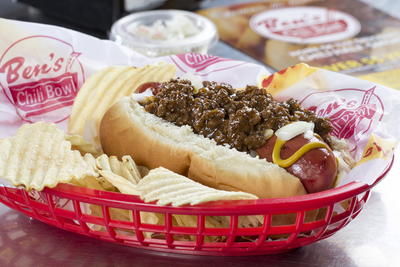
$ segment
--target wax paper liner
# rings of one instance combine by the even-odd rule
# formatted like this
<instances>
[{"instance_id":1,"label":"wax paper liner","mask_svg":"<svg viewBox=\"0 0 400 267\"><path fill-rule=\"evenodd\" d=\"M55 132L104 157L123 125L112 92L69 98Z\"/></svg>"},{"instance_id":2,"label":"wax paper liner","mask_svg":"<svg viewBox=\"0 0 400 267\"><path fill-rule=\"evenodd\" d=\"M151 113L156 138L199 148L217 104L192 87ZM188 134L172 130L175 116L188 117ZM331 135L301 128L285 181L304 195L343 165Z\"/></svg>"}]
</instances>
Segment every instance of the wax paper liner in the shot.
<instances>
[{"instance_id":1,"label":"wax paper liner","mask_svg":"<svg viewBox=\"0 0 400 267\"><path fill-rule=\"evenodd\" d=\"M208 55L201 55L192 53L155 58L147 58L107 40L102 40L77 32L60 27L0 19L0 94L0 138L4 138L13 134L22 124L44 120L56 123L65 130L74 98L83 82L95 71L111 65L125 65L140 66L162 62L171 63L177 65L177 76L192 74L202 79L228 83L237 88L243 88L247 85L255 85L267 87L276 98L280 100L295 98L305 107L315 111L318 115L330 118L334 128L333 135L346 141L351 149L351 154L358 164L341 180L340 185L353 181L360 181L370 184L382 173L390 162L400 133L400 118L395 107L400 107L400 95L398 91L367 81L301 64L272 75L263 67L255 64Z\"/></svg>"}]
</instances>

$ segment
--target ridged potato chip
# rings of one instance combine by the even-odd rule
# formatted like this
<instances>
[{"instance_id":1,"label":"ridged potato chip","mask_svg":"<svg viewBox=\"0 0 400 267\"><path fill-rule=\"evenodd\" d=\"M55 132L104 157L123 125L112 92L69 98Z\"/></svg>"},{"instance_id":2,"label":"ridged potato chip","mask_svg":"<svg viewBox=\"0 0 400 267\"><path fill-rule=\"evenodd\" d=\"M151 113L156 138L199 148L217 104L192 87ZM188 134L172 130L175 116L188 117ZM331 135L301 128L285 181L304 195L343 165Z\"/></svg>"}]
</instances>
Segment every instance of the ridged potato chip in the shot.
<instances>
[{"instance_id":1,"label":"ridged potato chip","mask_svg":"<svg viewBox=\"0 0 400 267\"><path fill-rule=\"evenodd\" d=\"M35 189L39 191L46 187L54 187L59 183L64 182L68 182L74 179L78 180L87 176L97 176L98 174L87 163L78 151L72 151L70 142L66 141L64 132L59 129L53 124L42 122L31 124L25 124L19 129L15 135L0 142L0 177L10 181L16 186L20 185L24 185L27 190Z\"/></svg>"},{"instance_id":2,"label":"ridged potato chip","mask_svg":"<svg viewBox=\"0 0 400 267\"><path fill-rule=\"evenodd\" d=\"M221 200L258 199L255 195L243 192L236 192L219 190L208 187L161 167L151 170L147 176L140 180L137 186L137 189L140 193L141 198L146 202L149 202L157 200L157 204L162 205L166 205L170 204L173 206L179 206L187 204L195 205L206 202Z\"/></svg>"},{"instance_id":3,"label":"ridged potato chip","mask_svg":"<svg viewBox=\"0 0 400 267\"><path fill-rule=\"evenodd\" d=\"M199 203L217 200L228 199L254 199L258 197L250 194L239 192L228 192L207 187L197 183L185 177L176 174L164 168L158 168L150 172L148 176L144 177L137 185L108 170L98 171L105 179L116 187L120 192L125 194L140 195L142 199L151 201L156 200L160 202L156 204L165 205L171 203L174 205L177 200L179 205L190 203ZM183 227L197 227L197 216L180 214L172 214L174 226ZM229 227L229 217L223 217L207 216L205 220L205 228L220 228ZM157 224L159 225L164 223L164 216L157 214L146 212L141 212L141 219L143 223ZM238 223L240 227L255 227L259 225L260 219L262 223L262 216L241 216ZM182 235L182 236L173 237L178 240L194 240L196 236L190 235ZM205 242L216 242L220 237L210 237L206 236ZM184 198L188 197L185 203L181 201L181 197ZM151 233L146 233L146 237L152 237ZM195 195L191 192L197 192ZM177 193L174 193L176 189Z\"/></svg>"},{"instance_id":4,"label":"ridged potato chip","mask_svg":"<svg viewBox=\"0 0 400 267\"><path fill-rule=\"evenodd\" d=\"M174 77L176 70L174 65L164 63L156 65L149 65L142 68L137 68L130 66L114 66L106 68L90 76L80 89L75 99L70 119L68 125L68 132L71 134L78 134L84 136L86 140L93 141L99 147L98 130L101 119L110 106L117 102L121 97L131 95L137 87L144 83L151 82L162 82L167 81Z\"/></svg>"},{"instance_id":5,"label":"ridged potato chip","mask_svg":"<svg viewBox=\"0 0 400 267\"><path fill-rule=\"evenodd\" d=\"M100 170L99 172L101 175L103 177L110 183L118 189L121 193L135 195L140 195L140 194L137 190L137 186L123 177L120 176L108 170Z\"/></svg>"},{"instance_id":6,"label":"ridged potato chip","mask_svg":"<svg viewBox=\"0 0 400 267\"><path fill-rule=\"evenodd\" d=\"M87 163L88 164L96 171L97 169L96 163L96 159L92 154L88 153L87 152L84 156L84 159Z\"/></svg>"},{"instance_id":7,"label":"ridged potato chip","mask_svg":"<svg viewBox=\"0 0 400 267\"><path fill-rule=\"evenodd\" d=\"M122 177L128 180L134 184L137 184L140 179L141 179L141 175L133 159L129 156L123 156L120 162L116 156L112 156L108 157L108 156L104 154L96 158L96 166L97 170L109 171Z\"/></svg>"},{"instance_id":8,"label":"ridged potato chip","mask_svg":"<svg viewBox=\"0 0 400 267\"><path fill-rule=\"evenodd\" d=\"M66 135L65 139L71 143L72 149L73 150L78 150L81 154L83 156L88 153L89 153L96 157L101 155L104 152L100 149L96 148L94 144L87 141L80 135Z\"/></svg>"},{"instance_id":9,"label":"ridged potato chip","mask_svg":"<svg viewBox=\"0 0 400 267\"><path fill-rule=\"evenodd\" d=\"M86 176L80 179L72 179L70 183L81 187L99 190L106 190L102 185L98 178L100 177L90 176Z\"/></svg>"},{"instance_id":10,"label":"ridged potato chip","mask_svg":"<svg viewBox=\"0 0 400 267\"><path fill-rule=\"evenodd\" d=\"M122 176L135 183L136 184L139 182L144 175L142 175L140 170L139 169L139 168L133 160L131 156L124 156L122 157L122 161L121 176ZM146 167L141 167L144 168Z\"/></svg>"},{"instance_id":11,"label":"ridged potato chip","mask_svg":"<svg viewBox=\"0 0 400 267\"><path fill-rule=\"evenodd\" d=\"M138 170L136 165L130 156L124 156L120 162L117 157L113 156L108 157L107 155L103 154L96 158L91 154L88 153L84 155L84 159L87 163L90 166L100 175L90 178L88 177L82 181L73 181L73 184L84 187L108 191L117 191L117 187L116 187L111 183L102 174L101 176L101 171L107 171L118 176L135 184L142 178ZM100 187L96 186L96 182ZM95 179L96 181L92 180Z\"/></svg>"},{"instance_id":12,"label":"ridged potato chip","mask_svg":"<svg viewBox=\"0 0 400 267\"><path fill-rule=\"evenodd\" d=\"M120 192L125 194L140 195L140 193L137 189L137 185L134 184L120 176L117 175L109 171L100 171L100 174L112 184L117 187ZM197 217L193 215L189 215L173 214L173 226L190 227L197 227ZM157 214L149 212L141 212L141 223L155 224L160 225L164 223L164 216L161 214ZM228 222L221 220L217 220L211 217L207 217L205 221L205 225L207 228L226 227L230 226ZM178 239L182 240L194 240L195 236L190 235L186 236L183 236ZM152 233L146 231L145 236L147 237L151 237ZM207 241L210 242L215 239L206 236Z\"/></svg>"},{"instance_id":13,"label":"ridged potato chip","mask_svg":"<svg viewBox=\"0 0 400 267\"><path fill-rule=\"evenodd\" d=\"M139 195L139 192L136 190L137 186L130 181L108 170L100 170L99 172L101 175L103 177L120 191L121 193L133 195ZM141 223L161 225L164 221L164 217L162 214L158 214L150 212L141 212ZM143 234L148 238L152 236L152 232L147 232ZM125 212L127 213L129 212L129 216L132 216L131 212L127 211Z\"/></svg>"}]
</instances>

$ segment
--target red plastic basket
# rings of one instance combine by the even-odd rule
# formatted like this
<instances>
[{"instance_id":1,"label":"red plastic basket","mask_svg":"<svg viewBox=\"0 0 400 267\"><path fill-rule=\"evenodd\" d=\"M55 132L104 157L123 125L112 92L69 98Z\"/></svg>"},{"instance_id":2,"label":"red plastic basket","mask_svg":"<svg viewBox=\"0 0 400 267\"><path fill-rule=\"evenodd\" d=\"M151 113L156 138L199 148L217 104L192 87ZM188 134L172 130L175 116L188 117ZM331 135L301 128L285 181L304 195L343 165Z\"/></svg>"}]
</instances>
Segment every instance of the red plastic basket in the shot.
<instances>
[{"instance_id":1,"label":"red plastic basket","mask_svg":"<svg viewBox=\"0 0 400 267\"><path fill-rule=\"evenodd\" d=\"M372 186L357 182L353 182L337 188L317 193L302 196L287 198L238 201L227 201L194 206L174 207L143 203L138 197L129 195L88 189L66 184L62 184L53 189L46 189L41 192L27 192L22 189L0 186L0 201L9 207L48 224L77 233L112 242L130 246L166 252L206 255L225 255L236 256L280 253L315 242L330 236L345 226L358 215L369 197L370 191L389 171L393 163L393 159L382 174ZM172 224L172 214L196 215L197 219L197 227L177 227ZM205 224L206 216L228 216L231 225L226 228L208 228ZM242 228L238 226L239 217L248 215L262 215L264 221L260 226ZM163 214L165 219L163 225L147 224L141 222L142 212L152 212ZM278 214L292 214L295 218L290 225L273 225L272 218ZM132 217L126 221L113 219L109 210L113 208L128 210ZM308 222L304 220L306 213L315 210L323 215L315 220ZM85 211L85 204L95 205L102 211L96 216ZM219 237L218 243L215 238L210 242L206 241L208 236ZM190 241L182 241L175 237L191 237ZM151 236L145 233L153 233Z\"/></svg>"}]
</instances>

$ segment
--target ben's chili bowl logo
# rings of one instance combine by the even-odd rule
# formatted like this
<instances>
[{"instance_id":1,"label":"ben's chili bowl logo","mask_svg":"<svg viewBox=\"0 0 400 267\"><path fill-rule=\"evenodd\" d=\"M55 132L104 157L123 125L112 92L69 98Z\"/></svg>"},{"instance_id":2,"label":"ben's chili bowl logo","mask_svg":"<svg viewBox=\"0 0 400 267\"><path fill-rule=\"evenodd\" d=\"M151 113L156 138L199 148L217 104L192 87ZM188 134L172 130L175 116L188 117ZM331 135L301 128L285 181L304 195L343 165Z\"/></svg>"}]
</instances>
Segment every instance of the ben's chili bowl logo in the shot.
<instances>
[{"instance_id":1,"label":"ben's chili bowl logo","mask_svg":"<svg viewBox=\"0 0 400 267\"><path fill-rule=\"evenodd\" d=\"M273 9L253 16L250 20L250 27L256 32L264 37L293 43L306 44L323 43L337 41L352 37L358 34L361 28L359 21L352 16L343 12L320 7L288 7L290 8Z\"/></svg>"},{"instance_id":2,"label":"ben's chili bowl logo","mask_svg":"<svg viewBox=\"0 0 400 267\"><path fill-rule=\"evenodd\" d=\"M185 53L187 54L182 54L170 56L170 58L183 74L188 72L192 73L194 72L198 75L202 76L203 75L207 75L213 72L230 69L240 65L244 64L244 62L240 62L211 55L191 53Z\"/></svg>"},{"instance_id":3,"label":"ben's chili bowl logo","mask_svg":"<svg viewBox=\"0 0 400 267\"><path fill-rule=\"evenodd\" d=\"M79 89L84 80L84 70L78 58L81 53L74 51L73 46L68 43L50 36L30 36L15 42L7 48L0 58L0 73L3 77L0 81L0 86L4 91L8 99L15 107L18 114L22 120L32 122L44 119L48 121L58 122L64 120L69 116L70 108Z\"/></svg>"},{"instance_id":4,"label":"ben's chili bowl logo","mask_svg":"<svg viewBox=\"0 0 400 267\"><path fill-rule=\"evenodd\" d=\"M375 92L375 86L366 90L352 88L329 91L312 93L299 102L308 109L313 111L319 116L329 118L333 128L332 133L336 137L349 140L353 146L352 150L357 149L357 144L364 139L371 133L378 122L382 120L384 112L384 106L382 101L379 96Z\"/></svg>"}]
</instances>

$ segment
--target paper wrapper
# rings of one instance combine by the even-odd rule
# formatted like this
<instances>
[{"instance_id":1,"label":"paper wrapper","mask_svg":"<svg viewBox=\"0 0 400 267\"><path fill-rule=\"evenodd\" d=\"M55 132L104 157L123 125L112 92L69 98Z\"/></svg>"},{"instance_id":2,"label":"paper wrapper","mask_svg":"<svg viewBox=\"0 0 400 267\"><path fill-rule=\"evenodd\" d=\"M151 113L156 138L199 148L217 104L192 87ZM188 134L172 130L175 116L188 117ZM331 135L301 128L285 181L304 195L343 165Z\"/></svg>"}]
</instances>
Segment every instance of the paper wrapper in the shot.
<instances>
[{"instance_id":1,"label":"paper wrapper","mask_svg":"<svg viewBox=\"0 0 400 267\"><path fill-rule=\"evenodd\" d=\"M177 65L177 77L189 73L202 79L229 83L238 88L243 88L247 85L257 85L267 87L276 98L280 100L295 98L305 107L314 111L319 115L331 118L334 136L346 140L351 149L351 156L357 161L357 165L341 180L340 185L356 180L371 184L381 175L392 159L393 151L400 133L400 117L396 113L396 108L400 107L400 92L370 82L301 64L272 75L262 66L239 61L221 58L212 55L186 54L155 58L147 58L107 40L102 40L80 33L59 27L6 20L1 19L0 28L8 30L0 32L0 139L15 133L22 124L45 120L56 123L65 130L74 99L80 87L93 72L111 65L125 65L142 66L159 62L167 62Z\"/></svg>"}]
</instances>

